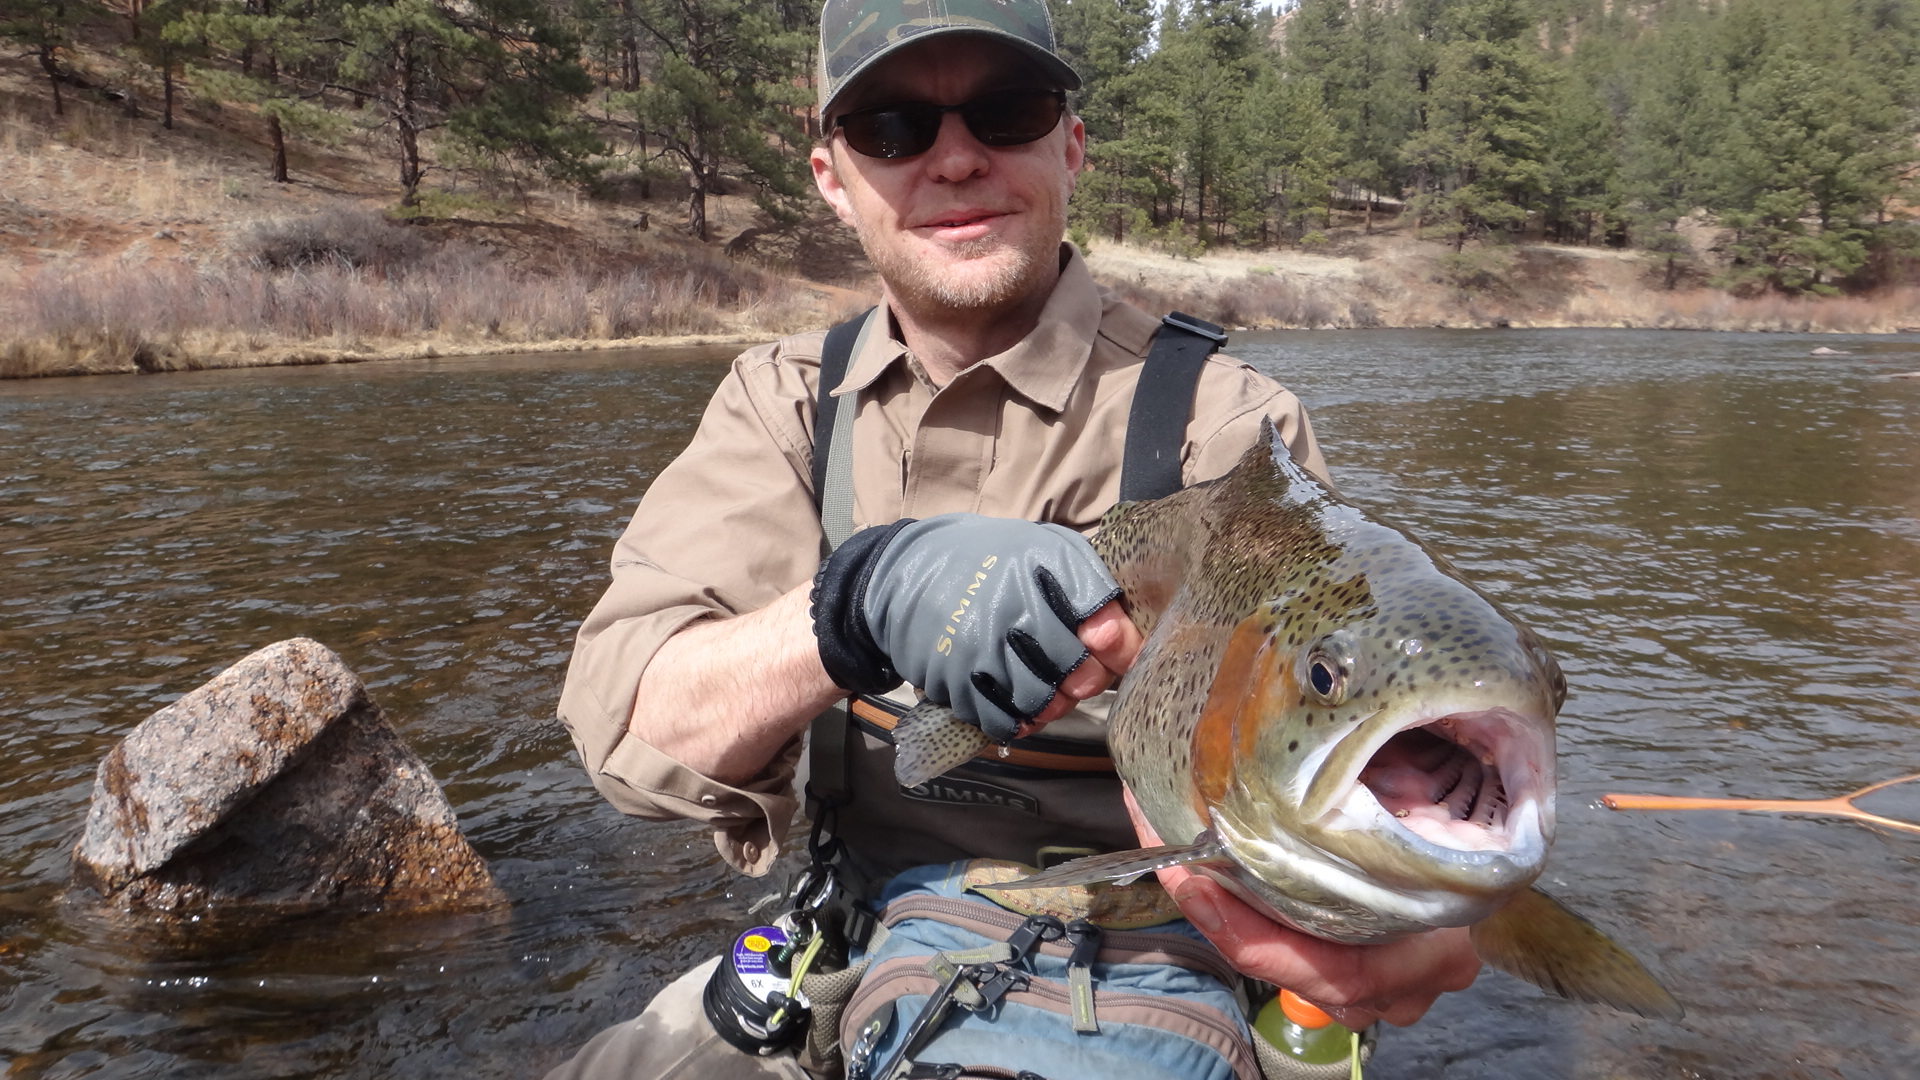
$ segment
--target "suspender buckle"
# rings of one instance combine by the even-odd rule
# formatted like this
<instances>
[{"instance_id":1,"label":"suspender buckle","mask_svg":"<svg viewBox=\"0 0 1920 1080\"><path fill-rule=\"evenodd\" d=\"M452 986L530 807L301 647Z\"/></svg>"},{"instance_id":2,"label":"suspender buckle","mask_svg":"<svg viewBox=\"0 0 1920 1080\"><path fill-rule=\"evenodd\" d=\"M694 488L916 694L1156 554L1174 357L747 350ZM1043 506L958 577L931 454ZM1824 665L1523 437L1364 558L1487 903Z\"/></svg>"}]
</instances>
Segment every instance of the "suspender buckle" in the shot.
<instances>
[{"instance_id":1,"label":"suspender buckle","mask_svg":"<svg viewBox=\"0 0 1920 1080\"><path fill-rule=\"evenodd\" d=\"M1228 337L1223 327L1176 310L1164 316L1162 322L1190 333L1209 339L1220 345L1226 344Z\"/></svg>"}]
</instances>

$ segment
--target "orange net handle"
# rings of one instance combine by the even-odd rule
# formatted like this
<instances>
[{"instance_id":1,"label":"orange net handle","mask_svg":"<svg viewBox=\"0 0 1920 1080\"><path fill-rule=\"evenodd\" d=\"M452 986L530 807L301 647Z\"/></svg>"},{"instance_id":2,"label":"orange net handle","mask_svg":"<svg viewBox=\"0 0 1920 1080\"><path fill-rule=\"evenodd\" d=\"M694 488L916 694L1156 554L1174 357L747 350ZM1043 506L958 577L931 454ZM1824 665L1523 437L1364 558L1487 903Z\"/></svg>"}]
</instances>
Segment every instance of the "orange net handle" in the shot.
<instances>
[{"instance_id":1,"label":"orange net handle","mask_svg":"<svg viewBox=\"0 0 1920 1080\"><path fill-rule=\"evenodd\" d=\"M1796 800L1775 800L1697 797L1612 793L1601 796L1601 803L1612 810L1688 810L1719 809L1837 816L1898 831L1920 834L1920 824L1889 818L1863 810L1853 805L1853 800L1886 787L1920 778L1919 773L1872 784L1844 796L1826 799Z\"/></svg>"}]
</instances>

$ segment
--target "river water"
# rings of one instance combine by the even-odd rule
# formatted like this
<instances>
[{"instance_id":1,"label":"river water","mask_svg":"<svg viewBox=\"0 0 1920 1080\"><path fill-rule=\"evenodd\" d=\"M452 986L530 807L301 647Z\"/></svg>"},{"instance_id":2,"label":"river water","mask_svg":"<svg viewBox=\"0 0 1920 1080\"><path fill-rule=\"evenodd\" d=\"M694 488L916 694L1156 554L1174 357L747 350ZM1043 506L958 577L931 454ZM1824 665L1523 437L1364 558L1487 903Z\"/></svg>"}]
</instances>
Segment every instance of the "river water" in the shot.
<instances>
[{"instance_id":1,"label":"river water","mask_svg":"<svg viewBox=\"0 0 1920 1080\"><path fill-rule=\"evenodd\" d=\"M10 1077L535 1076L715 947L768 886L727 873L698 829L625 820L591 791L551 713L574 629L600 590L608 548L647 482L685 442L725 362L709 354L596 354L47 381L0 385L0 1049ZM1920 839L1829 820L1724 814L1615 814L1597 805L1609 790L1768 797L1830 796L1920 767L1920 385L1885 376L1920 369L1920 340L1616 331L1378 332L1243 335L1234 350L1302 394L1345 491L1426 537L1549 639L1574 687L1561 720L1559 838L1544 885L1652 961L1690 1011L1677 1025L1561 1002L1496 972L1384 1039L1375 1077L1920 1077ZM67 868L98 760L133 724L253 649L298 634L339 650L434 771L513 904L506 915L324 919L247 931L131 932L62 900ZM1920 818L1920 793L1876 803Z\"/></svg>"}]
</instances>

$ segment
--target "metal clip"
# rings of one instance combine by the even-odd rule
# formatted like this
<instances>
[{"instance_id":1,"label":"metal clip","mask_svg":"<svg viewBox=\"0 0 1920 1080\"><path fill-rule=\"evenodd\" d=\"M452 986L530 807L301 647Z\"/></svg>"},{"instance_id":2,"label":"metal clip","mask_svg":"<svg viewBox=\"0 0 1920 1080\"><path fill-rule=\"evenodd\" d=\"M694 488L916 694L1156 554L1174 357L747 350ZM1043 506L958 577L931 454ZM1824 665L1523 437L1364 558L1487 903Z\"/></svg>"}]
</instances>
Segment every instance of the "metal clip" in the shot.
<instances>
[{"instance_id":1,"label":"metal clip","mask_svg":"<svg viewBox=\"0 0 1920 1080\"><path fill-rule=\"evenodd\" d=\"M873 1052L888 1024L877 1016L862 1028L854 1044L846 1055L848 1080L866 1080Z\"/></svg>"},{"instance_id":2,"label":"metal clip","mask_svg":"<svg viewBox=\"0 0 1920 1080\"><path fill-rule=\"evenodd\" d=\"M825 906L838 886L838 874L832 866L821 863L813 863L803 870L790 893L790 903L793 911L816 912Z\"/></svg>"},{"instance_id":3,"label":"metal clip","mask_svg":"<svg viewBox=\"0 0 1920 1080\"><path fill-rule=\"evenodd\" d=\"M957 988L972 969L957 966L941 988L929 997L906 1031L899 1047L883 1067L871 1074L871 1080L900 1080L912 1063L912 1059L923 1049L937 1031L954 1002Z\"/></svg>"}]
</instances>

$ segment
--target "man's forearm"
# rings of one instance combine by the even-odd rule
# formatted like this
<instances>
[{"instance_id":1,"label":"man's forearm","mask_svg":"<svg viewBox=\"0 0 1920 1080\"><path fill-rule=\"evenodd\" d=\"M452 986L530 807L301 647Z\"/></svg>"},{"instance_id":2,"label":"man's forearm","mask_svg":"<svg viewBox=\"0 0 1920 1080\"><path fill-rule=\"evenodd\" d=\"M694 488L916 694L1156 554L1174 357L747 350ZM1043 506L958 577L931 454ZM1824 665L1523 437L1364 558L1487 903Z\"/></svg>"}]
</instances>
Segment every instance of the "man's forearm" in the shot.
<instances>
[{"instance_id":1,"label":"man's forearm","mask_svg":"<svg viewBox=\"0 0 1920 1080\"><path fill-rule=\"evenodd\" d=\"M628 730L648 744L697 771L723 783L738 784L754 778L817 713L847 694L830 680L821 664L808 610L809 583L801 585L760 610L732 619L694 622L661 645L639 682Z\"/></svg>"}]
</instances>

